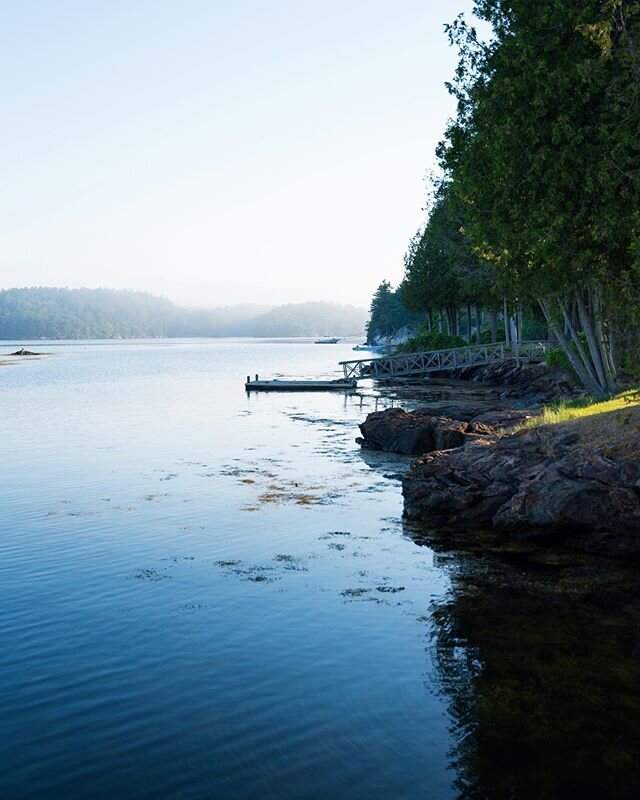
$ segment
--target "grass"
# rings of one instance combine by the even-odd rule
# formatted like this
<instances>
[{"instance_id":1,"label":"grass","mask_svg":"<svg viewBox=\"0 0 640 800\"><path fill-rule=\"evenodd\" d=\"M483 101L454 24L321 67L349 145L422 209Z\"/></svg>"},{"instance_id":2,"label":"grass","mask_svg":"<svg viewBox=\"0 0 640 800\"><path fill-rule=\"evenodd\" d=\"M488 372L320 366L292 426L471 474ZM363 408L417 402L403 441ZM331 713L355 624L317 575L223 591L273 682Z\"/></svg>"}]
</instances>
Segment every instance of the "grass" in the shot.
<instances>
[{"instance_id":1,"label":"grass","mask_svg":"<svg viewBox=\"0 0 640 800\"><path fill-rule=\"evenodd\" d=\"M614 411L625 411L629 408L640 404L640 393L637 388L620 393L609 399L599 400L592 397L584 397L567 400L560 400L544 407L541 414L523 423L522 428L534 428L541 425L562 423L577 419Z\"/></svg>"}]
</instances>

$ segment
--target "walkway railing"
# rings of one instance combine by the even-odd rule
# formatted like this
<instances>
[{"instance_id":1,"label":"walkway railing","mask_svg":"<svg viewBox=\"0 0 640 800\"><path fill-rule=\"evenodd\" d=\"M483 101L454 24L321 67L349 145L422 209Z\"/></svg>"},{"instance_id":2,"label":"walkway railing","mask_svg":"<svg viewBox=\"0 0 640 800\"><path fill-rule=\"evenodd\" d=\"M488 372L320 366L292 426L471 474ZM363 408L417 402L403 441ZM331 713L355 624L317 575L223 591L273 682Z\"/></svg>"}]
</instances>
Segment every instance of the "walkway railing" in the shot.
<instances>
[{"instance_id":1,"label":"walkway railing","mask_svg":"<svg viewBox=\"0 0 640 800\"><path fill-rule=\"evenodd\" d=\"M369 359L340 362L346 380L370 378L376 379L423 375L443 370L465 369L470 367L491 364L513 359L523 362L543 361L550 351L558 347L557 342L545 341L526 341L511 345L502 343L470 346L444 350L402 354Z\"/></svg>"}]
</instances>

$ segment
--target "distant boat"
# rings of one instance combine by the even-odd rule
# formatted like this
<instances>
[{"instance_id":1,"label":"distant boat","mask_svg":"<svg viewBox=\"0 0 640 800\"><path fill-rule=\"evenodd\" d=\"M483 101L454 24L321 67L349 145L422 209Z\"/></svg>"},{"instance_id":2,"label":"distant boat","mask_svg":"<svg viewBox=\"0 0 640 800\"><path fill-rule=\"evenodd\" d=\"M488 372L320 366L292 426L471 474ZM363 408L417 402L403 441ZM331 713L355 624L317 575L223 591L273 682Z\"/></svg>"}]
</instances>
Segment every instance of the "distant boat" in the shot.
<instances>
[{"instance_id":1,"label":"distant boat","mask_svg":"<svg viewBox=\"0 0 640 800\"><path fill-rule=\"evenodd\" d=\"M319 339L315 340L315 344L337 344L340 340L340 338L321 338L323 339Z\"/></svg>"}]
</instances>

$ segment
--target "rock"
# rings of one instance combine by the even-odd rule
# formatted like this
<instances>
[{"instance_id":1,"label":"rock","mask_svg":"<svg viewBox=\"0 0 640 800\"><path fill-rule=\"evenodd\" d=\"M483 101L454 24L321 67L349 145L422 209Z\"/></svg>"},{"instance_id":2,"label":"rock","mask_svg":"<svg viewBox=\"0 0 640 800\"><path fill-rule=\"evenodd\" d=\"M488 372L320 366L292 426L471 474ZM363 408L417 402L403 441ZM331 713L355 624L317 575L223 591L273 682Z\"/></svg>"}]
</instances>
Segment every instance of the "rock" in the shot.
<instances>
[{"instance_id":1,"label":"rock","mask_svg":"<svg viewBox=\"0 0 640 800\"><path fill-rule=\"evenodd\" d=\"M10 354L8 355L17 356L33 356L40 355L39 353L30 351L25 349L26 348L21 348L21 349L17 351Z\"/></svg>"},{"instance_id":2,"label":"rock","mask_svg":"<svg viewBox=\"0 0 640 800\"><path fill-rule=\"evenodd\" d=\"M522 409L504 408L502 409L486 410L473 417L470 426L474 429L488 429L494 432L498 430L508 430L521 424L525 421L534 417L536 412L529 409Z\"/></svg>"},{"instance_id":3,"label":"rock","mask_svg":"<svg viewBox=\"0 0 640 800\"><path fill-rule=\"evenodd\" d=\"M427 409L408 412L398 408L370 413L360 427L363 436L357 440L364 448L408 455L417 455L437 449L446 449L458 447L464 443L466 430L468 426L467 422L434 416L432 411Z\"/></svg>"},{"instance_id":4,"label":"rock","mask_svg":"<svg viewBox=\"0 0 640 800\"><path fill-rule=\"evenodd\" d=\"M532 416L532 412L509 409L488 411L484 407L462 407L454 419L435 413L443 409L424 408L409 412L396 408L370 413L360 427L362 436L355 440L367 449L410 455L418 455L437 450L447 450L463 446L467 442L493 436L500 430L511 428Z\"/></svg>"},{"instance_id":5,"label":"rock","mask_svg":"<svg viewBox=\"0 0 640 800\"><path fill-rule=\"evenodd\" d=\"M476 526L502 531L515 538L531 538L555 534L586 550L611 555L640 555L640 435L631 427L620 435L626 442L617 446L616 456L611 455L610 441L606 444L596 444L588 426L581 435L577 422L520 431L511 435L466 443L465 447L452 450L431 452L415 462L402 480L406 516L432 524L465 528ZM574 427L567 433L566 425Z\"/></svg>"},{"instance_id":6,"label":"rock","mask_svg":"<svg viewBox=\"0 0 640 800\"><path fill-rule=\"evenodd\" d=\"M557 397L576 394L575 382L571 375L561 370L549 367L543 363L517 363L513 359L493 364L474 367L458 372L457 377L475 382L499 385L501 399L525 400L527 405L532 406L543 404Z\"/></svg>"}]
</instances>

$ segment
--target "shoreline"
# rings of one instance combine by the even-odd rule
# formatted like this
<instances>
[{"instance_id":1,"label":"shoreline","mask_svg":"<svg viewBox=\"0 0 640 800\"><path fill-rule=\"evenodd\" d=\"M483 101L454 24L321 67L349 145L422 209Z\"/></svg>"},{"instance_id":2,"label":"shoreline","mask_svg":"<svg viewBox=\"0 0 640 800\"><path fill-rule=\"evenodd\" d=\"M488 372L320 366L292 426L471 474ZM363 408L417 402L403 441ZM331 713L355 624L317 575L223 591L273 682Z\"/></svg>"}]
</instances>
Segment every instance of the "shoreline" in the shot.
<instances>
[{"instance_id":1,"label":"shoreline","mask_svg":"<svg viewBox=\"0 0 640 800\"><path fill-rule=\"evenodd\" d=\"M356 440L363 448L404 454L416 458L402 477L405 519L410 523L425 524L445 530L467 530L470 540L479 530L490 530L510 541L554 542L590 553L618 557L640 556L640 404L560 422L527 427L543 407L522 409L498 400L505 397L497 386L497 400L483 408L471 404L435 403L408 412L398 408L370 413L360 427L362 435Z\"/></svg>"}]
</instances>

